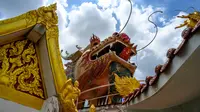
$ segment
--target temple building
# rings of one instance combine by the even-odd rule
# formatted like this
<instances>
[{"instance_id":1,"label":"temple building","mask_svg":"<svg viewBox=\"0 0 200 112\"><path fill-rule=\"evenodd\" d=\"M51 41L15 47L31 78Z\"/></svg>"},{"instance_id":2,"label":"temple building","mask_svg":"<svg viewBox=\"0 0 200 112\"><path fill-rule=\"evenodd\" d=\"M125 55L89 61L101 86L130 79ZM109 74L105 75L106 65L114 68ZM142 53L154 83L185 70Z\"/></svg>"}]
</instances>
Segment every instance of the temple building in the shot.
<instances>
[{"instance_id":1,"label":"temple building","mask_svg":"<svg viewBox=\"0 0 200 112\"><path fill-rule=\"evenodd\" d=\"M77 46L78 50L74 53L66 57L62 56L59 48L58 37L59 39L58 20L56 12L56 4L33 10L13 18L0 21L0 112L89 112L115 112L119 111L124 112L200 112L199 102L200 104L200 74L198 70L200 62L200 20L193 20L192 25L188 21L183 25L188 25L180 37L182 41L178 48L172 48L165 52L168 59L166 62L155 67L155 76L150 76L146 78L145 83L142 83L133 77L136 68L135 64L128 62L129 57L137 55L137 45L130 44L130 38L124 33L116 33L102 41L94 34L91 38L90 43L86 48L82 49ZM72 62L65 64L67 68L65 71L61 58L68 60ZM194 12L195 16L200 16L199 12ZM193 14L190 14L187 19L191 20L190 16ZM187 18L185 15L183 18Z\"/></svg>"}]
</instances>

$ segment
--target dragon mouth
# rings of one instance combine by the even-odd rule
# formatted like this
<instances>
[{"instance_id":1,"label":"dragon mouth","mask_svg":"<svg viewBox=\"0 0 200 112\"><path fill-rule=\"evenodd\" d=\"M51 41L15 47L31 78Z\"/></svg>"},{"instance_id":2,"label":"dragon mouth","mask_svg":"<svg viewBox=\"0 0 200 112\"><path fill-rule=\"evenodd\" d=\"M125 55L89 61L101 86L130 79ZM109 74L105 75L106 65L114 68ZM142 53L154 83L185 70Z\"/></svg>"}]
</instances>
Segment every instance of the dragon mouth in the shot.
<instances>
[{"instance_id":1,"label":"dragon mouth","mask_svg":"<svg viewBox=\"0 0 200 112\"><path fill-rule=\"evenodd\" d=\"M128 61L129 58L130 60L130 56L131 57L137 53L131 48L129 47L131 46L125 43L119 42L121 41L117 41L112 43L111 43L102 48L97 51L93 53L92 52L91 59L91 60L95 60L106 54L110 53L111 52L115 52L117 56L121 58L126 61ZM126 48L130 48L130 50L126 50Z\"/></svg>"}]
</instances>

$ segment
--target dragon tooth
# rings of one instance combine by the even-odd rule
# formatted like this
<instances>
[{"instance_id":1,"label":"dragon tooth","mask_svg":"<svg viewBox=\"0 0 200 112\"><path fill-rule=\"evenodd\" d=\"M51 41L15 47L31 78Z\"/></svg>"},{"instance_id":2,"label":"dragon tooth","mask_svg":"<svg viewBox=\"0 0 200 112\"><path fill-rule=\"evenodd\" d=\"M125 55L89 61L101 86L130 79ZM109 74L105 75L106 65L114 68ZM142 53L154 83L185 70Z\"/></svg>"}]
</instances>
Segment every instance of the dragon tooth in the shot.
<instances>
[{"instance_id":1,"label":"dragon tooth","mask_svg":"<svg viewBox=\"0 0 200 112\"><path fill-rule=\"evenodd\" d=\"M113 44L112 42L110 45L110 48L112 48Z\"/></svg>"},{"instance_id":2,"label":"dragon tooth","mask_svg":"<svg viewBox=\"0 0 200 112\"><path fill-rule=\"evenodd\" d=\"M137 49L137 45L136 44L133 48L135 51Z\"/></svg>"},{"instance_id":3,"label":"dragon tooth","mask_svg":"<svg viewBox=\"0 0 200 112\"><path fill-rule=\"evenodd\" d=\"M130 46L132 47L134 44L135 43L131 43Z\"/></svg>"}]
</instances>

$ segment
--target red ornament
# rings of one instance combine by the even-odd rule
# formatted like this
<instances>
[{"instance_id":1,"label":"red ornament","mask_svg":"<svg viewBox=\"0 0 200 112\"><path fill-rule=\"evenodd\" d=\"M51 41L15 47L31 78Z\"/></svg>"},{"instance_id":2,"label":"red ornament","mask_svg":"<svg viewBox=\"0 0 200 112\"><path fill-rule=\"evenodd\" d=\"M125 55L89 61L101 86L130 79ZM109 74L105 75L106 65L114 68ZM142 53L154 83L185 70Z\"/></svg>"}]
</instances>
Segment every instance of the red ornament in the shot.
<instances>
[{"instance_id":1,"label":"red ornament","mask_svg":"<svg viewBox=\"0 0 200 112\"><path fill-rule=\"evenodd\" d=\"M130 39L128 35L124 33L121 33L121 37L123 40L123 41L128 43L129 41L130 43Z\"/></svg>"},{"instance_id":2,"label":"red ornament","mask_svg":"<svg viewBox=\"0 0 200 112\"><path fill-rule=\"evenodd\" d=\"M131 56L131 54L132 52L130 47L125 47L122 52L121 52L119 56L123 59L127 61L128 61L128 60Z\"/></svg>"}]
</instances>

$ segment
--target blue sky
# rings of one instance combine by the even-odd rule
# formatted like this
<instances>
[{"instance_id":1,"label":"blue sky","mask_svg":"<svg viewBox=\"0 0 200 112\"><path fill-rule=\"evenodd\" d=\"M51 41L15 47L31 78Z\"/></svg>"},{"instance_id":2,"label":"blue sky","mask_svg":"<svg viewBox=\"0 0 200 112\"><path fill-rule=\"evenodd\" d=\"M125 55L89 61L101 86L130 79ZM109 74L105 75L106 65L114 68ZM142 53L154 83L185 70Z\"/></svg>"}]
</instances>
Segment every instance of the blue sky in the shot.
<instances>
[{"instance_id":1,"label":"blue sky","mask_svg":"<svg viewBox=\"0 0 200 112\"><path fill-rule=\"evenodd\" d=\"M84 2L89 2L96 3L98 1L96 0L69 0L67 1L70 7L70 5L75 5L79 6L80 5Z\"/></svg>"},{"instance_id":2,"label":"blue sky","mask_svg":"<svg viewBox=\"0 0 200 112\"><path fill-rule=\"evenodd\" d=\"M2 15L0 11L0 18L4 16Z\"/></svg>"},{"instance_id":3,"label":"blue sky","mask_svg":"<svg viewBox=\"0 0 200 112\"><path fill-rule=\"evenodd\" d=\"M169 16L167 17L171 17L177 14L179 12L173 11L178 9L182 10L186 10L188 7L192 7L191 6L196 8L198 11L200 2L199 0L136 0L136 4L137 3L145 5L151 5L155 7L164 7L166 8L166 12L165 13ZM189 11L193 11L191 8Z\"/></svg>"},{"instance_id":4,"label":"blue sky","mask_svg":"<svg viewBox=\"0 0 200 112\"><path fill-rule=\"evenodd\" d=\"M191 6L197 8L195 9L199 10L199 6L200 2L199 0L134 0L136 4L143 5L151 5L155 7L164 7L166 8L166 12L169 17L173 16L179 12L173 11L177 9L184 10ZM96 3L99 1L97 0L68 0L67 2L69 6L69 7L73 5L77 5L78 6L82 4L84 2L89 2ZM192 10L191 8L190 12Z\"/></svg>"},{"instance_id":5,"label":"blue sky","mask_svg":"<svg viewBox=\"0 0 200 112\"><path fill-rule=\"evenodd\" d=\"M197 9L198 10L199 10L199 6L200 2L199 0L134 0L136 4L140 5L144 5L145 6L151 5L155 7L164 7L166 8L166 12L165 13L170 17L171 17L177 14L178 12L173 10L179 9L182 10L188 9L187 8L192 6L193 7ZM70 9L72 5L76 5L78 6L85 2L89 2L96 3L99 1L97 0L68 0L67 2L69 6ZM189 11L193 11L191 8Z\"/></svg>"}]
</instances>

